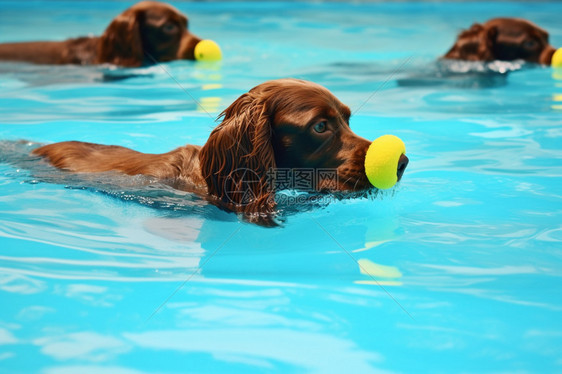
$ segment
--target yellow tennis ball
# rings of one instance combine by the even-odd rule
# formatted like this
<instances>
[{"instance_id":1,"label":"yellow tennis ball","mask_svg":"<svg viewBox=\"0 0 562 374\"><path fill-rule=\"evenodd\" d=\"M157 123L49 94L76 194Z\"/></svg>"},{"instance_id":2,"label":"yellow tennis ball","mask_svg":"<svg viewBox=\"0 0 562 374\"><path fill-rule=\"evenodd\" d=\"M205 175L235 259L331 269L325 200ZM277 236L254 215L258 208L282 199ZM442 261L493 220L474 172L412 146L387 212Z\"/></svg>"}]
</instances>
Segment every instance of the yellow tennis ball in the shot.
<instances>
[{"instance_id":1,"label":"yellow tennis ball","mask_svg":"<svg viewBox=\"0 0 562 374\"><path fill-rule=\"evenodd\" d=\"M218 44L211 40L201 40L195 47L194 52L196 61L218 61L222 59L222 53L220 48Z\"/></svg>"},{"instance_id":2,"label":"yellow tennis ball","mask_svg":"<svg viewBox=\"0 0 562 374\"><path fill-rule=\"evenodd\" d=\"M552 67L557 68L562 68L562 48L558 48L555 52L552 57L551 62Z\"/></svg>"},{"instance_id":3,"label":"yellow tennis ball","mask_svg":"<svg viewBox=\"0 0 562 374\"><path fill-rule=\"evenodd\" d=\"M365 159L365 171L369 181L374 186L379 189L388 189L395 185L398 179L397 174L397 170L400 156L406 152L405 145L401 139L393 135L383 135L372 142L367 151Z\"/></svg>"}]
</instances>

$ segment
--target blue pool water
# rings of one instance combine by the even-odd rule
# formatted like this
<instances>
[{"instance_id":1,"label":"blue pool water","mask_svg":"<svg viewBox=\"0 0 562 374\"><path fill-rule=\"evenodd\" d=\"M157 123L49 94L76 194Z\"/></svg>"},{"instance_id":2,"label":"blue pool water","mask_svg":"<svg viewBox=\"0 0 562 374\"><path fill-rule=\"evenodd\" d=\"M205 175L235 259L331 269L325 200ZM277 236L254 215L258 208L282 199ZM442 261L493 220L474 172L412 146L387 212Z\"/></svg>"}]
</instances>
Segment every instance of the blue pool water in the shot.
<instances>
[{"instance_id":1,"label":"blue pool water","mask_svg":"<svg viewBox=\"0 0 562 374\"><path fill-rule=\"evenodd\" d=\"M182 61L142 69L118 70L96 67L50 67L11 63L0 63L0 373L288 373L468 373L562 373L562 78L550 68L508 64L488 68L512 73L481 77L470 75L440 76L436 59L448 49L460 29L495 16L524 16L550 31L552 45L562 47L561 2L363 3L229 2L174 3L191 17L192 32L221 43L225 59L215 66ZM214 118L239 95L265 80L289 76L312 80L329 88L354 111L350 127L368 140L389 132L404 139L411 162L401 183L392 191L371 199L348 199L286 213L282 226L268 229L252 225L184 193L153 186L137 178L71 176L25 161L29 145L13 142L20 139L43 143L70 140L118 144L146 152L163 152L187 143L202 145L215 125ZM101 33L111 18L128 6L129 2L0 2L0 41L49 39Z\"/></svg>"}]
</instances>

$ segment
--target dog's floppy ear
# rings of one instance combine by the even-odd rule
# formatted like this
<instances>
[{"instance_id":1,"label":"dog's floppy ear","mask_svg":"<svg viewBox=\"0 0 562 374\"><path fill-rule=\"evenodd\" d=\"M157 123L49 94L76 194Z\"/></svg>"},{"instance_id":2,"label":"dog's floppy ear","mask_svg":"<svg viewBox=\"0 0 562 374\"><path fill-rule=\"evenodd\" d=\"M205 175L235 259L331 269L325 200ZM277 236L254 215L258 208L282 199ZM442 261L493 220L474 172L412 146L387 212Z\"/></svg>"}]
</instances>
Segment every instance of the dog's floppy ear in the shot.
<instances>
[{"instance_id":1,"label":"dog's floppy ear","mask_svg":"<svg viewBox=\"0 0 562 374\"><path fill-rule=\"evenodd\" d=\"M142 10L129 8L115 18L106 29L100 39L98 47L98 63L109 63L121 66L132 67L137 67L142 65L144 59L142 43L140 32L140 18L142 14Z\"/></svg>"},{"instance_id":2,"label":"dog's floppy ear","mask_svg":"<svg viewBox=\"0 0 562 374\"><path fill-rule=\"evenodd\" d=\"M534 33L538 40L540 40L544 46L538 58L538 63L545 65L550 65L551 63L552 57L556 49L549 44L549 33L545 30L537 26L531 31Z\"/></svg>"},{"instance_id":3,"label":"dog's floppy ear","mask_svg":"<svg viewBox=\"0 0 562 374\"><path fill-rule=\"evenodd\" d=\"M274 195L271 174L276 168L275 157L271 141L272 129L269 116L267 112L267 98L263 95L250 91L239 98L220 115L223 119L222 123L213 130L207 142L202 148L199 156L201 171L208 188L208 192L219 199L220 204L233 211L245 213L251 221L263 221L258 215L268 215L273 212L275 208Z\"/></svg>"},{"instance_id":4,"label":"dog's floppy ear","mask_svg":"<svg viewBox=\"0 0 562 374\"><path fill-rule=\"evenodd\" d=\"M447 53L444 57L447 58L476 61L480 60L489 61L494 59L493 52L493 47L497 33L497 29L495 26L491 27L485 27L479 23L475 23L467 30L462 31L459 35L454 45Z\"/></svg>"},{"instance_id":5,"label":"dog's floppy ear","mask_svg":"<svg viewBox=\"0 0 562 374\"><path fill-rule=\"evenodd\" d=\"M478 54L481 59L485 61L491 61L497 58L494 53L494 47L498 33L498 29L497 26L492 26L490 27L484 27L480 32L479 37L479 41Z\"/></svg>"}]
</instances>

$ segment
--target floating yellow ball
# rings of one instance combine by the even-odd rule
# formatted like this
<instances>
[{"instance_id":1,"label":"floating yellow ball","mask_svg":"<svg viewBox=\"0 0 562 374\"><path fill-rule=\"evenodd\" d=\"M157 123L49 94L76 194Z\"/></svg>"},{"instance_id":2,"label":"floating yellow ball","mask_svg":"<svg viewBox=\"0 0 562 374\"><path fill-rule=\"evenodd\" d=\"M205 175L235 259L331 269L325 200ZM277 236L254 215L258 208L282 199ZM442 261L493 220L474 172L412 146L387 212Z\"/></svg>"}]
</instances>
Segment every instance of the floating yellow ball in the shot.
<instances>
[{"instance_id":1,"label":"floating yellow ball","mask_svg":"<svg viewBox=\"0 0 562 374\"><path fill-rule=\"evenodd\" d=\"M562 68L562 48L558 48L555 52L552 57L551 62L552 67L557 68Z\"/></svg>"},{"instance_id":2,"label":"floating yellow ball","mask_svg":"<svg viewBox=\"0 0 562 374\"><path fill-rule=\"evenodd\" d=\"M195 47L194 52L196 61L205 61L209 62L214 61L218 61L222 59L222 53L220 48L218 44L211 40L201 40Z\"/></svg>"},{"instance_id":3,"label":"floating yellow ball","mask_svg":"<svg viewBox=\"0 0 562 374\"><path fill-rule=\"evenodd\" d=\"M393 135L383 135L372 142L366 154L365 161L365 169L367 177L372 185L379 189L388 189L395 185L398 180L397 171L400 158L406 152L405 145L401 139Z\"/></svg>"}]
</instances>

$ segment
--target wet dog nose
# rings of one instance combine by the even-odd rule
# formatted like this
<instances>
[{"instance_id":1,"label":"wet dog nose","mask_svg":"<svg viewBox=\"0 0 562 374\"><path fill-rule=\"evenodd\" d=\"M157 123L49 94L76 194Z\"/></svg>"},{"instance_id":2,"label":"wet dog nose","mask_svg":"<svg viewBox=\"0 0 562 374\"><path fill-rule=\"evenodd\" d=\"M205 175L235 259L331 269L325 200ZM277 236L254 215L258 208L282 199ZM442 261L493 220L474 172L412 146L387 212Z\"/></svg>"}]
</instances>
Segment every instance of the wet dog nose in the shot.
<instances>
[{"instance_id":1,"label":"wet dog nose","mask_svg":"<svg viewBox=\"0 0 562 374\"><path fill-rule=\"evenodd\" d=\"M399 159L398 163L397 172L397 181L400 181L401 177L402 177L407 166L409 162L409 161L408 157L404 154L402 154Z\"/></svg>"}]
</instances>

